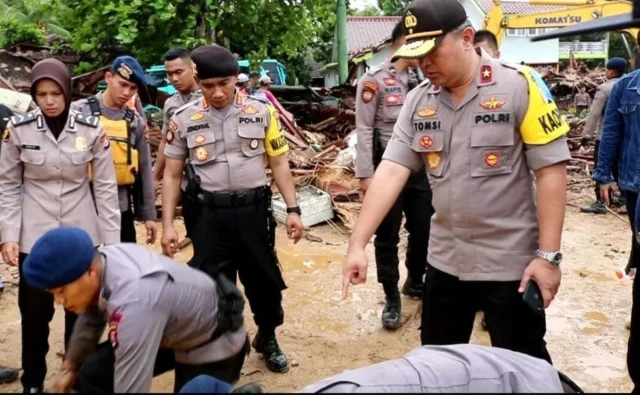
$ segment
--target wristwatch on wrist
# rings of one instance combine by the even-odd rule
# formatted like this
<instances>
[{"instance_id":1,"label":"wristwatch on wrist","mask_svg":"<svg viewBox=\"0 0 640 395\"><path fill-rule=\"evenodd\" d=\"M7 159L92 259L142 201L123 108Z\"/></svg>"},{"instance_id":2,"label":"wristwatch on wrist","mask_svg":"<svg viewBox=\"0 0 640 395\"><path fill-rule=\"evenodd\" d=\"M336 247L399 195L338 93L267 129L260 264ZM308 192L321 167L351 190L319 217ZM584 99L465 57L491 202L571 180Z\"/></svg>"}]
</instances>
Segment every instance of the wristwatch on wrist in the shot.
<instances>
[{"instance_id":1,"label":"wristwatch on wrist","mask_svg":"<svg viewBox=\"0 0 640 395\"><path fill-rule=\"evenodd\" d=\"M559 266L561 262L563 257L561 253L562 252L556 251L558 252L546 252L539 250L536 251L536 256L548 261L549 262L553 265L555 266Z\"/></svg>"},{"instance_id":2,"label":"wristwatch on wrist","mask_svg":"<svg viewBox=\"0 0 640 395\"><path fill-rule=\"evenodd\" d=\"M299 215L301 215L301 208L300 210L299 206L294 206L292 207L288 207L286 211L287 211L287 214L295 213Z\"/></svg>"}]
</instances>

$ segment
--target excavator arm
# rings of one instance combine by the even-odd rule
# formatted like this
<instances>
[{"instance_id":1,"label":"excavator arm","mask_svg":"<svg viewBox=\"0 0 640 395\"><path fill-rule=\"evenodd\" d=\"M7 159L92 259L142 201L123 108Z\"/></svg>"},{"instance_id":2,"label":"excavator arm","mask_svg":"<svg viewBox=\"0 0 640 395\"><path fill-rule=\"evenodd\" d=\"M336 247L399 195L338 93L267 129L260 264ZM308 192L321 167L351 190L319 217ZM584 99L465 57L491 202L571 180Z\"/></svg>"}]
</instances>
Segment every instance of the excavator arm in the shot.
<instances>
[{"instance_id":1,"label":"excavator arm","mask_svg":"<svg viewBox=\"0 0 640 395\"><path fill-rule=\"evenodd\" d=\"M500 46L504 38L506 29L551 28L558 28L596 19L603 17L631 13L634 5L628 0L532 0L526 1L511 0L508 2L523 2L534 5L572 6L573 7L559 10L522 15L507 16L503 12L500 0L494 0L494 4L486 15L484 28L494 33ZM636 38L639 30L638 28L630 28L622 30Z\"/></svg>"}]
</instances>

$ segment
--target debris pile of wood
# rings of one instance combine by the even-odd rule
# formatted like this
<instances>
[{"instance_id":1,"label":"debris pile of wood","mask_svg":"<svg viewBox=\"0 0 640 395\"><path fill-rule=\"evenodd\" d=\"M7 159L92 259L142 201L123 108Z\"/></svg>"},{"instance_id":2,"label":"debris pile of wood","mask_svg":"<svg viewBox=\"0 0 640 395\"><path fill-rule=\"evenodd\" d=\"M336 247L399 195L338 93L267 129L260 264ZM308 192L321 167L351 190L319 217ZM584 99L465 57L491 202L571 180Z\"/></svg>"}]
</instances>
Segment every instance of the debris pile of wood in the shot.
<instances>
[{"instance_id":1,"label":"debris pile of wood","mask_svg":"<svg viewBox=\"0 0 640 395\"><path fill-rule=\"evenodd\" d=\"M577 70L569 67L562 71L557 73L552 70L543 70L540 74L552 93L558 105L561 109L565 110L573 106L574 96L583 86L593 99L598 86L607 81L605 74L605 69L601 67L592 70L586 67L586 65L581 65Z\"/></svg>"}]
</instances>

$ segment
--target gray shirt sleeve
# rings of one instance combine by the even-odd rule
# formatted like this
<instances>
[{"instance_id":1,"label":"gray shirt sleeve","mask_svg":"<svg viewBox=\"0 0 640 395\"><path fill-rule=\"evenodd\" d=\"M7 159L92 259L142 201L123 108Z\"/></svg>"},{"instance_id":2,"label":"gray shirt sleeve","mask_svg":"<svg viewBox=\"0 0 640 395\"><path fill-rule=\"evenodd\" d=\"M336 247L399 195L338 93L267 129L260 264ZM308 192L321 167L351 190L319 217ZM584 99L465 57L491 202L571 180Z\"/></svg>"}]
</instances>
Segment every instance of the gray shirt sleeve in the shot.
<instances>
[{"instance_id":1,"label":"gray shirt sleeve","mask_svg":"<svg viewBox=\"0 0 640 395\"><path fill-rule=\"evenodd\" d=\"M182 135L180 130L183 126L180 122L178 118L180 114L174 114L169 123L169 130L171 130L174 136L172 141L167 141L167 144L165 146L165 155L169 158L177 160L185 160L189 154L187 145L186 140Z\"/></svg>"},{"instance_id":2,"label":"gray shirt sleeve","mask_svg":"<svg viewBox=\"0 0 640 395\"><path fill-rule=\"evenodd\" d=\"M604 89L599 88L596 94L592 105L589 112L585 127L583 131L583 138L589 138L593 137L597 129L602 123L603 113L606 106L606 102L607 98Z\"/></svg>"},{"instance_id":3,"label":"gray shirt sleeve","mask_svg":"<svg viewBox=\"0 0 640 395\"><path fill-rule=\"evenodd\" d=\"M120 242L121 214L119 207L118 200L118 189L115 170L107 139L101 137L102 125L100 125L100 131L96 140L93 145L93 156L92 166L94 173L93 182L93 186L100 227L104 244L107 245L115 244Z\"/></svg>"},{"instance_id":4,"label":"gray shirt sleeve","mask_svg":"<svg viewBox=\"0 0 640 395\"><path fill-rule=\"evenodd\" d=\"M94 351L95 346L97 345L106 325L106 321L104 316L96 305L84 313L79 316L76 322L65 358L73 362L78 366L85 362L86 360Z\"/></svg>"},{"instance_id":5,"label":"gray shirt sleeve","mask_svg":"<svg viewBox=\"0 0 640 395\"><path fill-rule=\"evenodd\" d=\"M122 317L115 327L115 333L110 336L114 350L115 361L114 370L114 393L150 393L153 376L154 364L162 339L164 330L168 320L167 314L139 303L124 305L119 312ZM113 331L114 327L109 329Z\"/></svg>"},{"instance_id":6,"label":"gray shirt sleeve","mask_svg":"<svg viewBox=\"0 0 640 395\"><path fill-rule=\"evenodd\" d=\"M365 74L358 83L356 96L355 100L356 104L356 130L357 136L355 174L357 178L368 178L373 176L374 172L373 154L374 144L373 139L375 118L378 105L379 88L375 80L369 76Z\"/></svg>"},{"instance_id":7,"label":"gray shirt sleeve","mask_svg":"<svg viewBox=\"0 0 640 395\"><path fill-rule=\"evenodd\" d=\"M139 167L142 179L142 192L143 196L140 216L140 220L145 221L154 221L157 219L157 215L155 205L155 196L153 188L153 183L151 159L150 148L145 136L145 130L146 128L144 120L140 116L136 116L134 121L136 138L136 148L139 153Z\"/></svg>"}]
</instances>

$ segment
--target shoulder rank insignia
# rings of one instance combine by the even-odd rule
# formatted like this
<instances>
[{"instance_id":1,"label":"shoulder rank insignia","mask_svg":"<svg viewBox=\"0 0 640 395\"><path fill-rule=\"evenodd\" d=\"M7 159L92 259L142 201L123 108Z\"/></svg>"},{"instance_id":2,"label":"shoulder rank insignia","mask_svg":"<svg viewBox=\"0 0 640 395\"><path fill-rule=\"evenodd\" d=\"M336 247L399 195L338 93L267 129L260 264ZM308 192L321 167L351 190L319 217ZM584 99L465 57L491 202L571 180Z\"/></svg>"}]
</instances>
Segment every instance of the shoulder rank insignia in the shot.
<instances>
[{"instance_id":1,"label":"shoulder rank insignia","mask_svg":"<svg viewBox=\"0 0 640 395\"><path fill-rule=\"evenodd\" d=\"M18 126L22 125L27 124L36 120L37 116L33 113L27 113L23 115L15 115L11 117L11 122L13 126Z\"/></svg>"},{"instance_id":2,"label":"shoulder rank insignia","mask_svg":"<svg viewBox=\"0 0 640 395\"><path fill-rule=\"evenodd\" d=\"M493 80L493 71L491 65L486 65L486 64L481 66L480 73L480 82L483 84L491 83Z\"/></svg>"},{"instance_id":3,"label":"shoulder rank insignia","mask_svg":"<svg viewBox=\"0 0 640 395\"><path fill-rule=\"evenodd\" d=\"M95 116L89 115L79 114L77 115L76 116L76 122L84 125L89 126L94 128L98 126L99 122L99 118Z\"/></svg>"}]
</instances>

